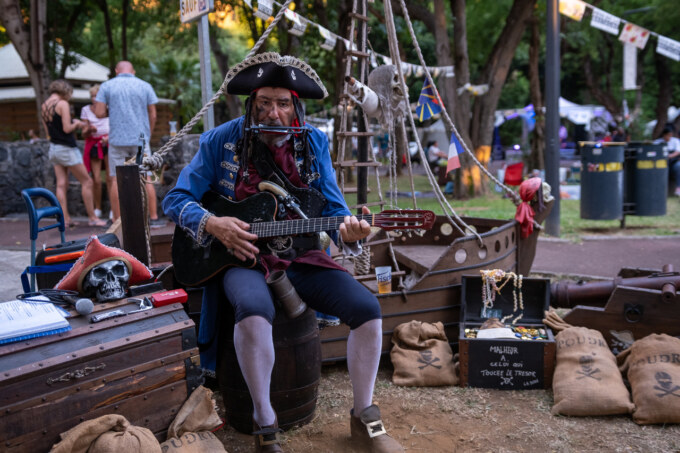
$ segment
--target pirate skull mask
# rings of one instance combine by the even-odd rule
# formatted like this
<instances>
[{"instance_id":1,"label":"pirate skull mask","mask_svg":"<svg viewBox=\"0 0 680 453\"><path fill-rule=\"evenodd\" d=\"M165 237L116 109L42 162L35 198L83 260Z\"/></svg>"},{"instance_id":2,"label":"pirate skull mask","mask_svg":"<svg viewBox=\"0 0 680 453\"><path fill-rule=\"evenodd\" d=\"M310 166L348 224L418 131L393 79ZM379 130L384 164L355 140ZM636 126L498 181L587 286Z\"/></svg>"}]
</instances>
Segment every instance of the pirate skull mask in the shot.
<instances>
[{"instance_id":1,"label":"pirate skull mask","mask_svg":"<svg viewBox=\"0 0 680 453\"><path fill-rule=\"evenodd\" d=\"M83 282L83 291L87 297L95 297L99 302L119 299L124 297L127 291L129 278L129 272L126 263L121 260L113 260L105 261L92 268L87 274Z\"/></svg>"}]
</instances>

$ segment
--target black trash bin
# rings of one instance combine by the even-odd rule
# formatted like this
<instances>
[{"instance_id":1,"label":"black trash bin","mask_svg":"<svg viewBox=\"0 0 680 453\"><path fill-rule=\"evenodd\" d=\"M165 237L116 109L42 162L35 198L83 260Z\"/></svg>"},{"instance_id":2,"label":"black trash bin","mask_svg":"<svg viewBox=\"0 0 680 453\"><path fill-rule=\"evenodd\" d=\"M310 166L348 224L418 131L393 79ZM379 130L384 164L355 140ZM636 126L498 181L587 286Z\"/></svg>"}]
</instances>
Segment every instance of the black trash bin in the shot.
<instances>
[{"instance_id":1,"label":"black trash bin","mask_svg":"<svg viewBox=\"0 0 680 453\"><path fill-rule=\"evenodd\" d=\"M665 145L646 142L630 142L625 150L624 205L624 213L640 216L658 216L665 215L667 211L668 173L668 152Z\"/></svg>"},{"instance_id":2,"label":"black trash bin","mask_svg":"<svg viewBox=\"0 0 680 453\"><path fill-rule=\"evenodd\" d=\"M581 160L582 164L581 177L580 214L581 219L606 220L623 219L623 182L624 144L619 144L610 146L600 143L586 143L581 145Z\"/></svg>"}]
</instances>

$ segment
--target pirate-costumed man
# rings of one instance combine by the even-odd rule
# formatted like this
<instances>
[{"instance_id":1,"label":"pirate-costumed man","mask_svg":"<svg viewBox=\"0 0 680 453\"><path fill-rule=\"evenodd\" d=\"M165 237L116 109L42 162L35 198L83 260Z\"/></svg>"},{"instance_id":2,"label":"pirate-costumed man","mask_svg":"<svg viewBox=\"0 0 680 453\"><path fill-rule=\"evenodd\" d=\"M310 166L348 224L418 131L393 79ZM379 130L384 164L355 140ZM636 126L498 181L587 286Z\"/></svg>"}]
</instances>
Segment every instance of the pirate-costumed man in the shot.
<instances>
[{"instance_id":1,"label":"pirate-costumed man","mask_svg":"<svg viewBox=\"0 0 680 453\"><path fill-rule=\"evenodd\" d=\"M256 451L269 452L282 451L276 436L279 431L277 418L270 402L270 381L275 359L272 332L275 304L265 279L271 272L283 269L300 296L313 310L337 317L351 328L347 344L347 363L353 390L353 406L350 416L351 435L354 442L373 452L402 452L402 446L385 432L378 407L371 402L381 353L382 327L380 307L376 297L326 254L318 238L296 237L291 247L279 253L273 248L254 245L257 236L248 231L249 224L234 217L218 217L205 210L199 202L206 192L212 190L233 201L244 200L258 192L258 183L267 179L287 189L303 188L312 189L323 195L320 213L304 213L310 217L346 216L338 231L329 232L346 255L361 253L360 241L370 233L369 223L352 216L337 185L328 147L328 139L320 130L305 124L301 99L323 99L328 94L314 69L295 57L266 53L245 60L229 71L226 89L229 94L247 95L245 115L201 135L198 153L180 175L176 185L164 199L163 208L167 215L204 247L214 240L220 241L238 260L258 259L255 268L229 267L221 278L212 279L204 291L199 337L202 365L214 371L216 362L217 307L225 295L233 308L235 318L234 343L239 364L253 400L253 422ZM292 210L286 209L284 219L296 218Z\"/></svg>"}]
</instances>

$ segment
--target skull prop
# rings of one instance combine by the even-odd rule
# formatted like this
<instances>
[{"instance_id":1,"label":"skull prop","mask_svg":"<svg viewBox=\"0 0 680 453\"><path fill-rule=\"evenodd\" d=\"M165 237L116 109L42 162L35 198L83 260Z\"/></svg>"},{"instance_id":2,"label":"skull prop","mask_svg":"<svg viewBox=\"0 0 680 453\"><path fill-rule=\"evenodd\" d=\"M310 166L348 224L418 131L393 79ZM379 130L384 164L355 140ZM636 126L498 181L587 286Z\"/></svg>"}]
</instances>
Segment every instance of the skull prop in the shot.
<instances>
[{"instance_id":1,"label":"skull prop","mask_svg":"<svg viewBox=\"0 0 680 453\"><path fill-rule=\"evenodd\" d=\"M88 297L95 297L100 302L119 299L124 297L127 292L128 287L129 273L126 263L121 260L112 259L114 260L105 261L92 268L87 274L83 281L83 292Z\"/></svg>"},{"instance_id":2,"label":"skull prop","mask_svg":"<svg viewBox=\"0 0 680 453\"><path fill-rule=\"evenodd\" d=\"M408 101L402 89L399 79L398 71L394 65L383 65L373 70L368 77L368 85L377 95L380 101L380 111L376 118L384 128L388 129L393 121L401 121L409 110Z\"/></svg>"}]
</instances>

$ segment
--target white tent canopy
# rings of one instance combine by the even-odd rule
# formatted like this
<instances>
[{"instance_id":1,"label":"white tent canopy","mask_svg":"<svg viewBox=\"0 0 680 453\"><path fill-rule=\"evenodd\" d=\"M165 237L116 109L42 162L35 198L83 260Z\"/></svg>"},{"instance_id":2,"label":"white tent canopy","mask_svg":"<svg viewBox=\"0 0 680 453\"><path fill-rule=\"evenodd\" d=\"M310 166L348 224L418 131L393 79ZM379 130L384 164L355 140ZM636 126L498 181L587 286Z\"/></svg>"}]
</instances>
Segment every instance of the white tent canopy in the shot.
<instances>
[{"instance_id":1,"label":"white tent canopy","mask_svg":"<svg viewBox=\"0 0 680 453\"><path fill-rule=\"evenodd\" d=\"M96 83L101 83L109 79L109 68L79 54L75 54L79 64L73 68L68 67L65 74L65 78L70 81L76 81ZM14 46L10 43L0 49L0 84L10 81L29 80L29 75L19 55Z\"/></svg>"},{"instance_id":2,"label":"white tent canopy","mask_svg":"<svg viewBox=\"0 0 680 453\"><path fill-rule=\"evenodd\" d=\"M560 117L568 120L572 123L586 125L587 130L590 123L595 117L608 116L609 114L603 106L595 105L580 105L559 97L559 111ZM498 110L495 113L495 126L497 127L504 123L507 119L512 119L519 116L525 116L533 114L533 105L518 109Z\"/></svg>"}]
</instances>

